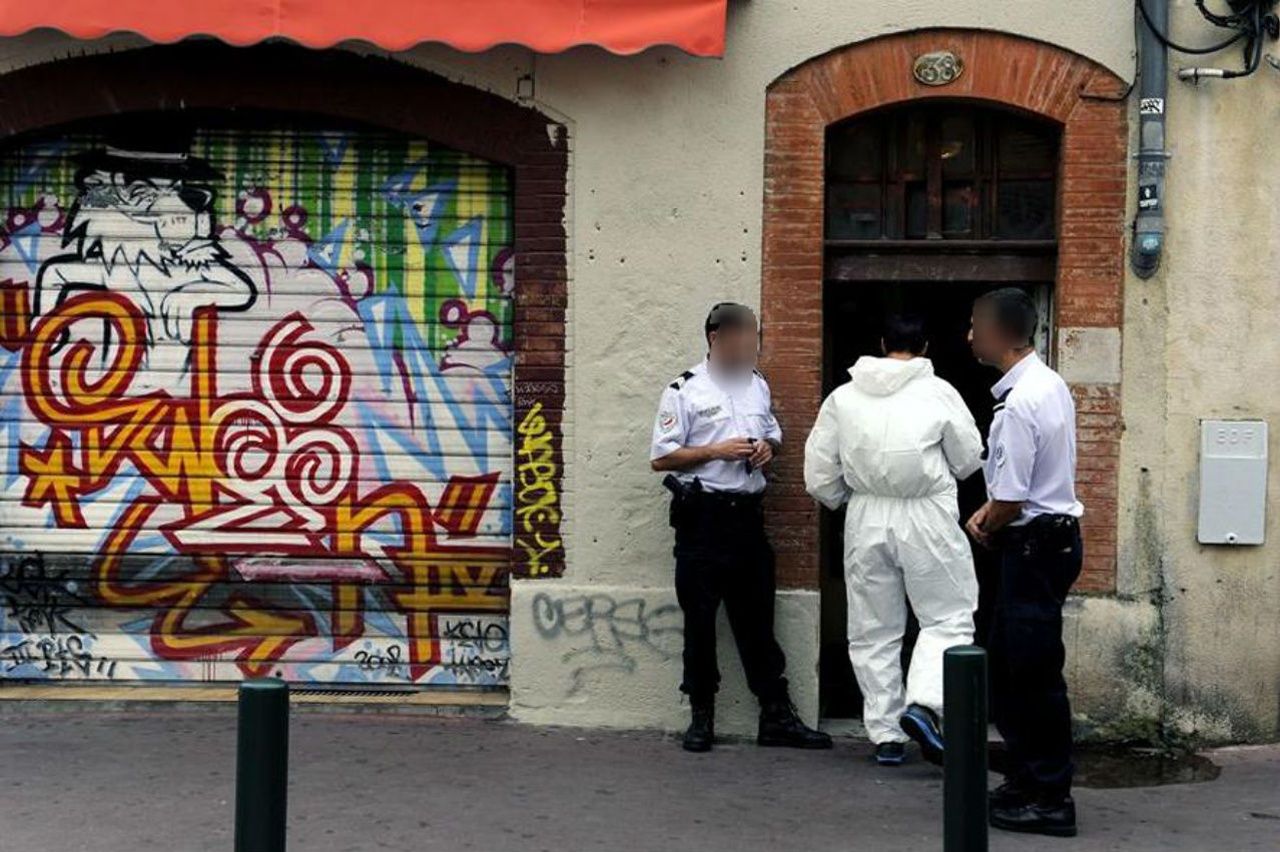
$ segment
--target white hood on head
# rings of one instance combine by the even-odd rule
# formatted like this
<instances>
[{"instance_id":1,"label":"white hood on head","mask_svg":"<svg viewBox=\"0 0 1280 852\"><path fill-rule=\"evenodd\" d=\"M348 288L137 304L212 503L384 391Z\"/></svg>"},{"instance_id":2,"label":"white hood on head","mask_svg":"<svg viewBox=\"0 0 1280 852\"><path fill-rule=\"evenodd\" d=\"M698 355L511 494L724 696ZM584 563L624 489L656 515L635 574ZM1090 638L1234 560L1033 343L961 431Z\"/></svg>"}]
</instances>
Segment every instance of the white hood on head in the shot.
<instances>
[{"instance_id":1,"label":"white hood on head","mask_svg":"<svg viewBox=\"0 0 1280 852\"><path fill-rule=\"evenodd\" d=\"M932 377L934 373L932 363L928 358L920 357L904 360L882 357L863 356L849 370L853 385L863 393L873 396L888 396L896 393L909 383L917 379Z\"/></svg>"}]
</instances>

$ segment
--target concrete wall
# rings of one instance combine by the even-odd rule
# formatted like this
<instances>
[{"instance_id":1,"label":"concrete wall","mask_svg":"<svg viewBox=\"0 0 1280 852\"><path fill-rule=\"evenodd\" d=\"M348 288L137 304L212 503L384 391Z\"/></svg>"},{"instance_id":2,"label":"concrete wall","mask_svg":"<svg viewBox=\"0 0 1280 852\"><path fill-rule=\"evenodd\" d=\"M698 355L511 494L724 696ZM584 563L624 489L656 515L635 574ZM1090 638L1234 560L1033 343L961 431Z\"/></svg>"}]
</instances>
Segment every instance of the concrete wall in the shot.
<instances>
[{"instance_id":1,"label":"concrete wall","mask_svg":"<svg viewBox=\"0 0 1280 852\"><path fill-rule=\"evenodd\" d=\"M1280 315L1280 289L1276 284L1277 241L1276 176L1262 153L1280 111L1280 79L1266 63L1254 77L1219 85L1191 85L1172 81L1169 100L1168 261L1162 274L1147 282L1131 281L1126 336L1126 419L1132 433L1126 455L1135 554L1143 554L1148 536L1160 544L1140 562L1150 567L1134 572L1135 592L1148 588L1163 599L1160 649L1170 729L1215 740L1275 740L1280 728L1280 511L1269 511L1266 546L1234 549L1199 546L1195 536L1198 494L1199 419L1206 418L1263 418L1271 423L1269 494L1280 498L1280 395L1276 394L1280 347L1275 318ZM1206 36L1195 10L1179 4L1173 32L1184 40ZM1240 65L1239 53L1233 50L1201 64ZM1194 64L1190 58L1175 57L1172 69Z\"/></svg>"},{"instance_id":2,"label":"concrete wall","mask_svg":"<svg viewBox=\"0 0 1280 852\"><path fill-rule=\"evenodd\" d=\"M792 66L846 43L928 25L1001 29L1063 46L1133 78L1132 4L1099 0L1029 3L811 0L787 3L732 2L726 59L706 62L661 49L625 59L588 49L547 57L508 47L474 57L434 46L414 50L403 59L512 98L522 77L532 76L536 104L572 128L570 406L566 426L565 535L569 564L563 580L518 582L513 592L513 713L518 719L565 724L676 727L683 720L677 694L679 638L663 492L645 464L653 407L661 387L700 355L699 319L712 299L759 301L764 92L769 83ZM1280 106L1276 73L1265 67L1253 80L1173 87L1170 98L1169 252L1159 277L1128 282L1124 336L1062 341L1063 368L1114 378L1121 346L1126 430L1122 452L1119 581L1115 598L1076 598L1067 613L1071 676L1081 723L1101 732L1147 734L1166 726L1219 739L1275 738L1280 687L1280 608L1276 546L1280 513L1271 513L1269 546L1230 552L1195 545L1197 419L1210 416L1258 416L1276 421L1280 338L1270 332L1280 294L1272 279L1274 184L1259 154ZM816 710L817 596L793 591L780 599L779 618L798 700L809 716ZM137 45L130 37L86 45L44 34L0 43L0 69L81 52ZM721 665L727 677L724 728L746 730L752 719L726 633ZM1191 41L1215 39L1186 2L1177 4L1175 32Z\"/></svg>"}]
</instances>

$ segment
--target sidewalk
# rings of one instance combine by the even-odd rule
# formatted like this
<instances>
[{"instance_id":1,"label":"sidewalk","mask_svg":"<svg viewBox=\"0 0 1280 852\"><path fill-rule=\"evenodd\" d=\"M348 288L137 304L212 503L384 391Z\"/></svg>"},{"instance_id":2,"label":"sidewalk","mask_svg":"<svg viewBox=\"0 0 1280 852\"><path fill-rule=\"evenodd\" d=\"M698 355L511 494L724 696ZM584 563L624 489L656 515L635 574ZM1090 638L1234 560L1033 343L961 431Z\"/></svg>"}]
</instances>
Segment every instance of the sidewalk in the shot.
<instances>
[{"instance_id":1,"label":"sidewalk","mask_svg":"<svg viewBox=\"0 0 1280 852\"><path fill-rule=\"evenodd\" d=\"M305 852L392 850L571 852L591 849L719 852L941 849L941 774L918 760L898 770L877 769L867 761L868 746L844 739L833 752L796 753L732 743L704 756L683 754L672 739L659 735L535 729L484 720L374 714L296 713L293 720L290 849ZM170 852L229 852L232 846L235 708L106 712L87 707L55 712L26 703L0 713L0 849L30 852L109 852L154 849ZM1213 782L1135 789L1077 790L1082 832L1077 841L992 835L992 850L1272 850L1280 848L1280 746L1213 752L1223 773Z\"/></svg>"}]
</instances>

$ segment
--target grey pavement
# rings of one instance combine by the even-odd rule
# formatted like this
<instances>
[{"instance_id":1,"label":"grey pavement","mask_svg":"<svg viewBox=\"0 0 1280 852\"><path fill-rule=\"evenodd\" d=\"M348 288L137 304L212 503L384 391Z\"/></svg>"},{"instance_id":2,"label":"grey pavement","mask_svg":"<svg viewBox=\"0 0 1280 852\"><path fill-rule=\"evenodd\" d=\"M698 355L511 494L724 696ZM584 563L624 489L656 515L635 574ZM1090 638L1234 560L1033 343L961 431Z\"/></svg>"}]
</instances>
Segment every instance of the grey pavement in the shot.
<instances>
[{"instance_id":1,"label":"grey pavement","mask_svg":"<svg viewBox=\"0 0 1280 852\"><path fill-rule=\"evenodd\" d=\"M290 849L299 852L354 850L459 850L575 852L579 850L807 850L941 850L941 775L918 760L894 771L873 767L866 744L842 740L832 752L800 753L730 743L707 755L685 755L670 737L658 734L539 729L482 719L296 712L291 737ZM87 707L56 711L34 703L8 707L0 716L0 851L5 852L112 852L128 850L231 850L232 844L235 728L234 708L107 711ZM992 832L992 850L1280 850L1280 746L1213 752L1222 774L1211 782L1145 788L1077 791L1082 833L1075 841L1019 837Z\"/></svg>"}]
</instances>

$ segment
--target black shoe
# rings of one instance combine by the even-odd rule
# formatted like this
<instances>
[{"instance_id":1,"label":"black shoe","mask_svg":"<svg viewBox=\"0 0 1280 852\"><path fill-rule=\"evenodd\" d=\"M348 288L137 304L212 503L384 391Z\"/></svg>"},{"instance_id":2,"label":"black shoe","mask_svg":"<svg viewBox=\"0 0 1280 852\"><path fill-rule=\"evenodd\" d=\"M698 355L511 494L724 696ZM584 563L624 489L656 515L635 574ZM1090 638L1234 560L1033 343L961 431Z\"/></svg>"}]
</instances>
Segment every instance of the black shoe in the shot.
<instances>
[{"instance_id":1,"label":"black shoe","mask_svg":"<svg viewBox=\"0 0 1280 852\"><path fill-rule=\"evenodd\" d=\"M699 702L692 705L692 720L683 737L682 745L685 751L701 753L710 751L714 743L714 703L705 703Z\"/></svg>"},{"instance_id":2,"label":"black shoe","mask_svg":"<svg viewBox=\"0 0 1280 852\"><path fill-rule=\"evenodd\" d=\"M825 733L814 730L804 725L787 699L763 704L759 721L757 745L769 747L785 747L807 749L830 749L832 745L831 737Z\"/></svg>"},{"instance_id":3,"label":"black shoe","mask_svg":"<svg viewBox=\"0 0 1280 852\"><path fill-rule=\"evenodd\" d=\"M993 828L1014 832L1061 837L1074 837L1077 833L1076 816L1074 802L1070 795L1054 800L1044 800L1024 802L1007 806L992 806L990 813L990 823Z\"/></svg>"},{"instance_id":4,"label":"black shoe","mask_svg":"<svg viewBox=\"0 0 1280 852\"><path fill-rule=\"evenodd\" d=\"M899 720L900 728L909 736L918 743L926 760L940 766L944 763L944 742L936 714L928 708L912 703Z\"/></svg>"},{"instance_id":5,"label":"black shoe","mask_svg":"<svg viewBox=\"0 0 1280 852\"><path fill-rule=\"evenodd\" d=\"M877 745L875 749L875 760L878 765L892 767L901 766L905 760L905 745L900 742L885 742Z\"/></svg>"}]
</instances>

